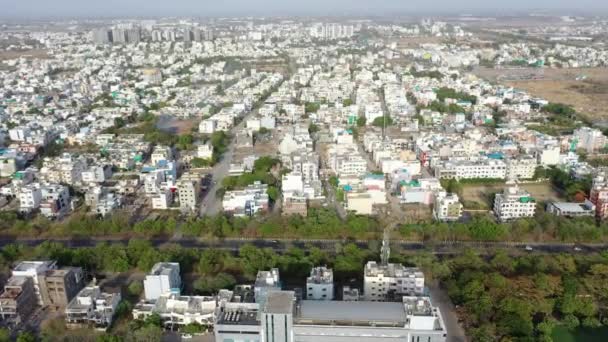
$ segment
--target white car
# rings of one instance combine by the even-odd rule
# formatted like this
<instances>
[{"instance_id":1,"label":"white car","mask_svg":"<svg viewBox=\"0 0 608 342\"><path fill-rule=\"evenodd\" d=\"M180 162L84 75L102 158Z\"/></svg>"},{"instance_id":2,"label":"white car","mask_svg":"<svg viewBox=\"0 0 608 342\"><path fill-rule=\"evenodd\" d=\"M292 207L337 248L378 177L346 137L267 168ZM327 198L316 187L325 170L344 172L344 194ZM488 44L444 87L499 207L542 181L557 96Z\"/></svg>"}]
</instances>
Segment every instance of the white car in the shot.
<instances>
[{"instance_id":1,"label":"white car","mask_svg":"<svg viewBox=\"0 0 608 342\"><path fill-rule=\"evenodd\" d=\"M527 251L532 251L533 249L531 246L527 245L525 247L526 252Z\"/></svg>"},{"instance_id":2,"label":"white car","mask_svg":"<svg viewBox=\"0 0 608 342\"><path fill-rule=\"evenodd\" d=\"M193 335L189 334L182 334L181 337L183 339L192 339L193 337Z\"/></svg>"}]
</instances>

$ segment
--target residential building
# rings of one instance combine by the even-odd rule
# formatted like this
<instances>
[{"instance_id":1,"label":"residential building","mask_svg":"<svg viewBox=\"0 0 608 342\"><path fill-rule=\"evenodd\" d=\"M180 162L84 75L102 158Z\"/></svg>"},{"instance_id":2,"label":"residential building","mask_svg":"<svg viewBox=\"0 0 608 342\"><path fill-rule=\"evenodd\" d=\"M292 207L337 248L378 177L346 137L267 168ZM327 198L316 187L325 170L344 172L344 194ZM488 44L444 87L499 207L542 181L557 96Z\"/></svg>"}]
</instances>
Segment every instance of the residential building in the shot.
<instances>
[{"instance_id":1,"label":"residential building","mask_svg":"<svg viewBox=\"0 0 608 342\"><path fill-rule=\"evenodd\" d=\"M277 291L281 290L281 284L279 276L279 270L276 268L274 268L269 271L258 271L255 282L254 287L254 294L256 303L264 303L270 292Z\"/></svg>"},{"instance_id":2,"label":"residential building","mask_svg":"<svg viewBox=\"0 0 608 342\"><path fill-rule=\"evenodd\" d=\"M108 293L102 292L98 285L89 285L81 290L70 302L65 310L65 319L68 327L84 327L93 326L97 329L104 330L111 326L113 320L119 303L121 299L120 293Z\"/></svg>"},{"instance_id":3,"label":"residential building","mask_svg":"<svg viewBox=\"0 0 608 342\"><path fill-rule=\"evenodd\" d=\"M170 329L191 324L209 325L213 323L214 314L216 307L217 297L191 296L183 296L173 293L164 293L153 301L143 300L134 306L133 313L134 319L139 319L144 320L152 314L159 314L165 328Z\"/></svg>"},{"instance_id":4,"label":"residential building","mask_svg":"<svg viewBox=\"0 0 608 342\"><path fill-rule=\"evenodd\" d=\"M536 202L527 191L516 186L512 186L505 189L503 193L499 193L495 195L494 204L494 212L499 221L505 221L525 217L531 217L534 215L536 208Z\"/></svg>"},{"instance_id":5,"label":"residential building","mask_svg":"<svg viewBox=\"0 0 608 342\"><path fill-rule=\"evenodd\" d=\"M590 154L602 149L606 146L608 142L606 136L598 129L587 127L581 127L573 131L573 135L577 147L583 149Z\"/></svg>"},{"instance_id":6,"label":"residential building","mask_svg":"<svg viewBox=\"0 0 608 342\"><path fill-rule=\"evenodd\" d=\"M379 264L374 261L369 261L364 268L364 289L363 298L367 301L390 301L405 295L422 295L424 292L424 283L425 279L424 275L420 269L412 267L404 267L403 265L390 263L383 264Z\"/></svg>"},{"instance_id":7,"label":"residential building","mask_svg":"<svg viewBox=\"0 0 608 342\"><path fill-rule=\"evenodd\" d=\"M224 195L222 202L224 212L229 213L235 216L253 216L259 213L268 211L269 205L269 198L267 192L268 185L256 182L253 184L248 186L242 190L227 191Z\"/></svg>"},{"instance_id":8,"label":"residential building","mask_svg":"<svg viewBox=\"0 0 608 342\"><path fill-rule=\"evenodd\" d=\"M560 159L560 150L559 146L554 146L552 147L547 147L537 151L536 155L538 163L539 164L546 167L549 166L554 166L558 164Z\"/></svg>"},{"instance_id":9,"label":"residential building","mask_svg":"<svg viewBox=\"0 0 608 342\"><path fill-rule=\"evenodd\" d=\"M589 199L596 207L596 217L603 219L608 217L608 182L604 175L599 175L594 178L592 186L590 193Z\"/></svg>"},{"instance_id":10,"label":"residential building","mask_svg":"<svg viewBox=\"0 0 608 342\"><path fill-rule=\"evenodd\" d=\"M82 268L76 267L67 267L53 270L49 270L38 276L39 280L40 293L44 304L56 308L65 308L72 299L84 286L84 276Z\"/></svg>"},{"instance_id":11,"label":"residential building","mask_svg":"<svg viewBox=\"0 0 608 342\"><path fill-rule=\"evenodd\" d=\"M146 277L144 281L145 300L155 300L165 293L180 293L182 284L181 280L179 263L174 263L162 262L154 265L151 271Z\"/></svg>"},{"instance_id":12,"label":"residential building","mask_svg":"<svg viewBox=\"0 0 608 342\"><path fill-rule=\"evenodd\" d=\"M197 148L197 157L200 158L204 159L211 160L213 156L213 148L209 141L208 143L201 145L200 144Z\"/></svg>"},{"instance_id":13,"label":"residential building","mask_svg":"<svg viewBox=\"0 0 608 342\"><path fill-rule=\"evenodd\" d=\"M303 217L307 217L307 199L304 197L283 197L283 201L281 211L282 209L282 215L288 216L291 215L299 215Z\"/></svg>"},{"instance_id":14,"label":"residential building","mask_svg":"<svg viewBox=\"0 0 608 342\"><path fill-rule=\"evenodd\" d=\"M155 85L160 84L162 83L163 77L162 79L162 74L160 70L156 68L149 68L142 70L143 80L149 84Z\"/></svg>"},{"instance_id":15,"label":"residential building","mask_svg":"<svg viewBox=\"0 0 608 342\"><path fill-rule=\"evenodd\" d=\"M525 179L533 179L538 163L536 159L529 157L531 158L515 158L506 160L507 174L506 178L510 180Z\"/></svg>"},{"instance_id":16,"label":"residential building","mask_svg":"<svg viewBox=\"0 0 608 342\"><path fill-rule=\"evenodd\" d=\"M502 160L488 159L481 159L479 160L473 160L451 161L443 162L435 167L435 177L442 179L505 179L507 167Z\"/></svg>"},{"instance_id":17,"label":"residential building","mask_svg":"<svg viewBox=\"0 0 608 342\"><path fill-rule=\"evenodd\" d=\"M358 288L356 288L348 286L343 286L342 291L342 301L359 301L361 296L360 297L360 292Z\"/></svg>"},{"instance_id":18,"label":"residential building","mask_svg":"<svg viewBox=\"0 0 608 342\"><path fill-rule=\"evenodd\" d=\"M34 291L34 285L31 277L23 276L12 276L7 282L4 287L4 291L0 295L0 319L6 326L14 326L25 323L30 314L34 311L37 305L37 297Z\"/></svg>"},{"instance_id":19,"label":"residential building","mask_svg":"<svg viewBox=\"0 0 608 342\"><path fill-rule=\"evenodd\" d=\"M37 299L37 304L42 307L45 304L44 299L41 293L40 279L39 275L44 275L47 271L57 269L56 261L22 261L13 268L12 272L12 276L17 277L28 277L32 279L33 287L35 295Z\"/></svg>"},{"instance_id":20,"label":"residential building","mask_svg":"<svg viewBox=\"0 0 608 342\"><path fill-rule=\"evenodd\" d=\"M180 207L181 210L187 212L193 212L198 209L200 190L200 184L198 181L189 179L182 179L177 182L177 189Z\"/></svg>"},{"instance_id":21,"label":"residential building","mask_svg":"<svg viewBox=\"0 0 608 342\"><path fill-rule=\"evenodd\" d=\"M333 300L334 298L333 270L321 265L320 267L315 267L311 269L311 273L306 282L306 299L311 300Z\"/></svg>"},{"instance_id":22,"label":"residential building","mask_svg":"<svg viewBox=\"0 0 608 342\"><path fill-rule=\"evenodd\" d=\"M348 211L352 211L359 215L373 215L373 199L371 194L365 192L361 193L350 192L346 194L346 208Z\"/></svg>"},{"instance_id":23,"label":"residential building","mask_svg":"<svg viewBox=\"0 0 608 342\"><path fill-rule=\"evenodd\" d=\"M462 216L462 212L463 206L460 202L457 194L440 191L436 193L435 197L433 210L433 214L436 220L441 221L454 221L458 220Z\"/></svg>"}]
</instances>

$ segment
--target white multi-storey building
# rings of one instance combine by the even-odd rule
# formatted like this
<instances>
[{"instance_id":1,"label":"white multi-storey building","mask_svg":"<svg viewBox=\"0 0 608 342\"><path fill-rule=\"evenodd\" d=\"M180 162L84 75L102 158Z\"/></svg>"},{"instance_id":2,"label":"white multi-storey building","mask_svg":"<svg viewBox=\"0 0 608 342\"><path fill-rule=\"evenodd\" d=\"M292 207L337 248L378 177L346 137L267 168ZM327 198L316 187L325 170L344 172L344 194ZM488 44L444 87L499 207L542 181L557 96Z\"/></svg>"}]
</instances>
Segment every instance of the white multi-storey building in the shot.
<instances>
[{"instance_id":1,"label":"white multi-storey building","mask_svg":"<svg viewBox=\"0 0 608 342\"><path fill-rule=\"evenodd\" d=\"M531 217L534 215L536 208L536 202L527 191L516 186L506 188L502 194L496 194L494 202L494 213L499 220L504 222L510 220L525 217Z\"/></svg>"},{"instance_id":2,"label":"white multi-storey building","mask_svg":"<svg viewBox=\"0 0 608 342\"><path fill-rule=\"evenodd\" d=\"M182 326L190 324L196 324L207 325L212 324L217 301L217 297L193 296L183 296L172 293L166 293L159 296L156 300L152 302L144 300L135 305L132 315L136 319L144 320L152 314L158 314L166 327L171 328L174 326Z\"/></svg>"},{"instance_id":3,"label":"white multi-storey building","mask_svg":"<svg viewBox=\"0 0 608 342\"><path fill-rule=\"evenodd\" d=\"M182 211L189 211L191 212L196 210L198 205L199 199L199 184L196 180L182 179L177 182L177 187L180 207Z\"/></svg>"},{"instance_id":4,"label":"white multi-storey building","mask_svg":"<svg viewBox=\"0 0 608 342\"><path fill-rule=\"evenodd\" d=\"M437 178L450 179L474 179L478 178L487 179L506 179L506 165L502 160L486 159L488 160L470 161L460 161L452 162L450 161L441 163L435 167L435 174Z\"/></svg>"},{"instance_id":5,"label":"white multi-storey building","mask_svg":"<svg viewBox=\"0 0 608 342\"><path fill-rule=\"evenodd\" d=\"M42 198L42 194L40 188L33 184L24 187L20 189L18 196L19 199L20 211L29 212L39 208Z\"/></svg>"},{"instance_id":6,"label":"white multi-storey building","mask_svg":"<svg viewBox=\"0 0 608 342\"><path fill-rule=\"evenodd\" d=\"M218 123L216 119L213 119L209 118L211 119L206 119L201 121L199 125L199 132L203 134L210 134L215 132L218 128Z\"/></svg>"},{"instance_id":7,"label":"white multi-storey building","mask_svg":"<svg viewBox=\"0 0 608 342\"><path fill-rule=\"evenodd\" d=\"M120 293L106 293L101 291L99 286L92 285L84 288L70 301L65 310L65 318L68 326L82 327L92 325L99 329L106 329L111 325L116 313L116 310L121 299Z\"/></svg>"},{"instance_id":8,"label":"white multi-storey building","mask_svg":"<svg viewBox=\"0 0 608 342\"><path fill-rule=\"evenodd\" d=\"M13 268L12 273L12 277L27 277L32 279L34 287L34 292L37 298L38 305L43 305L44 302L41 294L39 276L47 272L47 271L57 269L56 261L22 261Z\"/></svg>"},{"instance_id":9,"label":"white multi-storey building","mask_svg":"<svg viewBox=\"0 0 608 342\"><path fill-rule=\"evenodd\" d=\"M145 300L156 300L162 295L168 293L179 293L181 290L181 286L180 267L179 263L168 263L158 263L154 265L150 273L145 277L144 284Z\"/></svg>"},{"instance_id":10,"label":"white multi-storey building","mask_svg":"<svg viewBox=\"0 0 608 342\"><path fill-rule=\"evenodd\" d=\"M366 265L364 271L364 299L368 301L385 301L395 296L404 295L422 295L424 292L424 273L417 268L409 268L399 264L388 263L384 264L378 264L374 261L369 261Z\"/></svg>"},{"instance_id":11,"label":"white multi-storey building","mask_svg":"<svg viewBox=\"0 0 608 342\"><path fill-rule=\"evenodd\" d=\"M269 293L272 292L281 290L281 284L279 274L279 270L276 268L274 268L269 271L258 271L256 276L256 280L254 286L254 297L256 303L264 303L267 298Z\"/></svg>"},{"instance_id":12,"label":"white multi-storey building","mask_svg":"<svg viewBox=\"0 0 608 342\"><path fill-rule=\"evenodd\" d=\"M517 159L509 159L506 161L507 171L507 179L530 179L534 177L535 170L538 165L537 160L533 158L519 158Z\"/></svg>"},{"instance_id":13,"label":"white multi-storey building","mask_svg":"<svg viewBox=\"0 0 608 342\"><path fill-rule=\"evenodd\" d=\"M232 214L235 216L252 216L260 212L264 212L268 210L269 202L269 198L267 192L268 186L259 182L255 182L255 183L242 190L229 191L225 193L222 202L223 210Z\"/></svg>"},{"instance_id":14,"label":"white multi-storey building","mask_svg":"<svg viewBox=\"0 0 608 342\"><path fill-rule=\"evenodd\" d=\"M433 212L435 219L441 221L456 221L462 216L462 212L463 206L460 202L457 194L442 192L444 191L440 191L435 194L435 198Z\"/></svg>"},{"instance_id":15,"label":"white multi-storey building","mask_svg":"<svg viewBox=\"0 0 608 342\"><path fill-rule=\"evenodd\" d=\"M587 153L592 153L605 147L607 143L606 137L600 130L588 127L582 127L573 131L573 135L577 143L577 146L587 151Z\"/></svg>"},{"instance_id":16,"label":"white multi-storey building","mask_svg":"<svg viewBox=\"0 0 608 342\"><path fill-rule=\"evenodd\" d=\"M311 270L311 273L306 282L306 299L311 300L334 300L334 292L333 273L332 269L325 267L316 267Z\"/></svg>"}]
</instances>

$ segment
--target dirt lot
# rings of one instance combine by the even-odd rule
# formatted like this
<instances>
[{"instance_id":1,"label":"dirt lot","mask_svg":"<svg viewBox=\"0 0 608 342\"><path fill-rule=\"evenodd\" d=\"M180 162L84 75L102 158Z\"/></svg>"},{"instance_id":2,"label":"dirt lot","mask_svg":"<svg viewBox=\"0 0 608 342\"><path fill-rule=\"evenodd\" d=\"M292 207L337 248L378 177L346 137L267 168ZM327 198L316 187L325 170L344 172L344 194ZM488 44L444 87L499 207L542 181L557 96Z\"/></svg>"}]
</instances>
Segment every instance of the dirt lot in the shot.
<instances>
[{"instance_id":1,"label":"dirt lot","mask_svg":"<svg viewBox=\"0 0 608 342\"><path fill-rule=\"evenodd\" d=\"M30 59L34 58L41 59L45 59L49 57L46 50L39 49L35 50L23 50L25 51L6 50L0 51L0 61L13 59L23 57Z\"/></svg>"},{"instance_id":2,"label":"dirt lot","mask_svg":"<svg viewBox=\"0 0 608 342\"><path fill-rule=\"evenodd\" d=\"M506 185L500 184L495 185L464 185L462 192L462 200L465 202L475 202L480 204L484 208L490 209L493 204L493 198L495 193L502 192ZM533 183L529 184L521 184L520 187L528 191L537 201L541 202L559 200L563 200L563 197L548 183Z\"/></svg>"},{"instance_id":3,"label":"dirt lot","mask_svg":"<svg viewBox=\"0 0 608 342\"><path fill-rule=\"evenodd\" d=\"M532 68L510 69L497 69L479 68L474 72L479 76L497 82L503 82L507 85L528 91L531 95L544 98L552 102L566 103L570 105L587 118L595 122L608 122L608 68L555 69L536 69Z\"/></svg>"},{"instance_id":4,"label":"dirt lot","mask_svg":"<svg viewBox=\"0 0 608 342\"><path fill-rule=\"evenodd\" d=\"M172 134L187 134L192 133L193 129L196 128L200 121L200 119L181 119L168 115L164 115L159 118L157 125L159 129Z\"/></svg>"}]
</instances>

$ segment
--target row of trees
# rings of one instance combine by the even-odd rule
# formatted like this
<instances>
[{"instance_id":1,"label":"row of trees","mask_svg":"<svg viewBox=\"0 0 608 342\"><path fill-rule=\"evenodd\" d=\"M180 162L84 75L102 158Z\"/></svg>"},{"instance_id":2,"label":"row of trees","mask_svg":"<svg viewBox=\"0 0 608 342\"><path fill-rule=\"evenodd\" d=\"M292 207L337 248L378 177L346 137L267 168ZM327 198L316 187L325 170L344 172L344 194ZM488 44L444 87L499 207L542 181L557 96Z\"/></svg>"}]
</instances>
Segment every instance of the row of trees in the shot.
<instances>
[{"instance_id":1,"label":"row of trees","mask_svg":"<svg viewBox=\"0 0 608 342\"><path fill-rule=\"evenodd\" d=\"M476 217L468 223L426 223L402 225L399 230L401 236L405 239L410 240L444 242L455 241L534 241L545 242L549 241L568 242L595 242L608 241L608 223L598 223L592 218L577 218L567 219L546 213L540 213L537 217L522 219L507 223L498 223L494 220L486 216Z\"/></svg>"}]
</instances>

